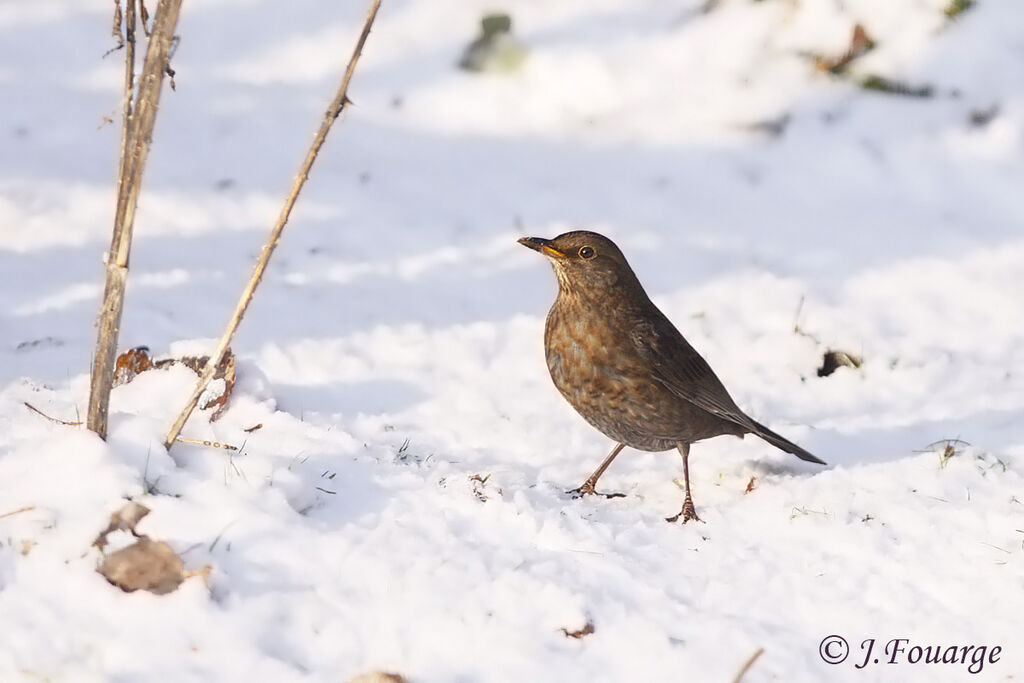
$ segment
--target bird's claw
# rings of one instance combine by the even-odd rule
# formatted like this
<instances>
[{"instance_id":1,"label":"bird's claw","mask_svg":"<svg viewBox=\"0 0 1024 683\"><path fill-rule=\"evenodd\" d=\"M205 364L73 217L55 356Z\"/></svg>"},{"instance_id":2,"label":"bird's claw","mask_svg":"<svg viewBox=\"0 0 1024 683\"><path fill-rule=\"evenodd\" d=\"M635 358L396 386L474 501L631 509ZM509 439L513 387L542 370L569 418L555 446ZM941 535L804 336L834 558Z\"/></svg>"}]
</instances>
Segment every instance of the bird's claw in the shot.
<instances>
[{"instance_id":1,"label":"bird's claw","mask_svg":"<svg viewBox=\"0 0 1024 683\"><path fill-rule=\"evenodd\" d=\"M684 502L682 510L677 514L671 517L666 518L667 522L673 523L677 521L682 517L682 523L684 524L691 520L702 522L703 521L696 513L692 500L688 499Z\"/></svg>"},{"instance_id":2,"label":"bird's claw","mask_svg":"<svg viewBox=\"0 0 1024 683\"><path fill-rule=\"evenodd\" d=\"M593 483L588 481L579 487L565 492L568 494L574 499L580 498L586 495L596 495L608 499L624 497L626 495L622 493L608 493L598 492L595 488Z\"/></svg>"}]
</instances>

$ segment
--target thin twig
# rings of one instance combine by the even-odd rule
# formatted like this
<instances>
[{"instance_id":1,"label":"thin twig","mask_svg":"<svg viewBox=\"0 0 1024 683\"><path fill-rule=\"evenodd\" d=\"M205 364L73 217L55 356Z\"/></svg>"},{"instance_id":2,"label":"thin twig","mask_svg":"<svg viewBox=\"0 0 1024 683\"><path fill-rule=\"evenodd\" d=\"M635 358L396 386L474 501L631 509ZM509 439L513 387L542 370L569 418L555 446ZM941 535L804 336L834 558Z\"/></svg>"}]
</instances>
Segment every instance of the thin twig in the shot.
<instances>
[{"instance_id":1,"label":"thin twig","mask_svg":"<svg viewBox=\"0 0 1024 683\"><path fill-rule=\"evenodd\" d=\"M177 437L175 441L191 444L198 445L232 451L239 451L239 447L234 446L230 444L206 440L196 440L179 437Z\"/></svg>"},{"instance_id":2,"label":"thin twig","mask_svg":"<svg viewBox=\"0 0 1024 683\"><path fill-rule=\"evenodd\" d=\"M745 674L749 671L758 658L763 654L765 648L759 648L747 661L734 679L733 683L740 683Z\"/></svg>"},{"instance_id":3,"label":"thin twig","mask_svg":"<svg viewBox=\"0 0 1024 683\"><path fill-rule=\"evenodd\" d=\"M145 6L144 0L138 0L139 13L143 30L147 38L152 34L148 28L149 14ZM129 0L133 2L135 0Z\"/></svg>"},{"instance_id":4,"label":"thin twig","mask_svg":"<svg viewBox=\"0 0 1024 683\"><path fill-rule=\"evenodd\" d=\"M26 506L10 512L2 514L0 514L0 519L16 515L22 513L34 510L36 506L32 505L30 506Z\"/></svg>"},{"instance_id":5,"label":"thin twig","mask_svg":"<svg viewBox=\"0 0 1024 683\"><path fill-rule=\"evenodd\" d=\"M79 426L82 424L80 421L74 422L67 421L52 417L44 413L40 410L27 402L22 402L26 407L45 418L53 422L69 426Z\"/></svg>"},{"instance_id":6,"label":"thin twig","mask_svg":"<svg viewBox=\"0 0 1024 683\"><path fill-rule=\"evenodd\" d=\"M172 43L182 0L159 0L137 91L134 96L135 19L136 15L134 0L126 0L125 24L126 50L124 99L124 119L117 202L111 247L107 255L107 274L103 303L100 311L96 349L92 372L87 426L102 438L106 437L109 400L113 379L119 330L124 300L134 217L142 176L149 150L169 51Z\"/></svg>"},{"instance_id":7,"label":"thin twig","mask_svg":"<svg viewBox=\"0 0 1024 683\"><path fill-rule=\"evenodd\" d=\"M169 430L163 445L169 449L177 437L219 365L262 277L312 167L332 125L349 101L347 94L349 84L380 6L382 0L373 0L366 20L335 97L325 114L324 118L287 197L279 217L244 289L233 314L213 353L207 363L191 396Z\"/></svg>"},{"instance_id":8,"label":"thin twig","mask_svg":"<svg viewBox=\"0 0 1024 683\"><path fill-rule=\"evenodd\" d=\"M103 54L103 58L107 57L108 55L121 49L125 46L125 39L122 30L122 23L123 17L121 7L121 0L114 0L115 8L111 35L118 40L118 44L108 50Z\"/></svg>"}]
</instances>

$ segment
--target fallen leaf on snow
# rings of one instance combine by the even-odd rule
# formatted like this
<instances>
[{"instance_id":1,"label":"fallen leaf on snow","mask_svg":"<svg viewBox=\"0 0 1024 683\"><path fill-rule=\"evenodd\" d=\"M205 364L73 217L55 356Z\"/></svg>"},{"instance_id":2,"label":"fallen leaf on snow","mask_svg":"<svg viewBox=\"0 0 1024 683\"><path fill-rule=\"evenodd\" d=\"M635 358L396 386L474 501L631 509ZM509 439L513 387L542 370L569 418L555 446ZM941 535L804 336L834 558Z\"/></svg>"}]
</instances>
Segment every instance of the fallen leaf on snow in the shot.
<instances>
[{"instance_id":1,"label":"fallen leaf on snow","mask_svg":"<svg viewBox=\"0 0 1024 683\"><path fill-rule=\"evenodd\" d=\"M149 354L148 347L140 346L123 353L117 358L113 386L119 386L133 380L138 375L150 369L162 369L178 364L184 365L197 374L202 374L210 356L189 356L178 359L172 358L153 361ZM236 375L235 355L228 348L210 383L198 402L200 410L216 408L210 416L210 422L216 421L223 413L235 385Z\"/></svg>"},{"instance_id":2,"label":"fallen leaf on snow","mask_svg":"<svg viewBox=\"0 0 1024 683\"><path fill-rule=\"evenodd\" d=\"M146 590L155 594L165 594L176 590L188 575L180 558L166 543L152 540L144 535L134 544L107 555L98 570L109 582L127 592Z\"/></svg>"},{"instance_id":3,"label":"fallen leaf on snow","mask_svg":"<svg viewBox=\"0 0 1024 683\"><path fill-rule=\"evenodd\" d=\"M128 383L139 374L154 367L154 364L148 352L148 347L140 346L124 352L116 358L113 386L116 387Z\"/></svg>"},{"instance_id":4,"label":"fallen leaf on snow","mask_svg":"<svg viewBox=\"0 0 1024 683\"><path fill-rule=\"evenodd\" d=\"M133 501L130 501L113 513L109 524L96 538L92 545L103 551L107 544L107 536L116 531L127 531L135 535L135 526L151 511L147 507Z\"/></svg>"},{"instance_id":5,"label":"fallen leaf on snow","mask_svg":"<svg viewBox=\"0 0 1024 683\"><path fill-rule=\"evenodd\" d=\"M564 633L566 637L577 639L581 639L586 636L594 633L595 631L594 624L589 619L581 629L573 631L563 628L560 630Z\"/></svg>"},{"instance_id":6,"label":"fallen leaf on snow","mask_svg":"<svg viewBox=\"0 0 1024 683\"><path fill-rule=\"evenodd\" d=\"M222 414L235 385L236 373L234 354L228 348L209 385L200 398L199 405L200 410L216 407L210 418L211 422L216 421ZM202 373L209 359L209 355L200 357L182 357L179 362L185 365L198 374Z\"/></svg>"},{"instance_id":7,"label":"fallen leaf on snow","mask_svg":"<svg viewBox=\"0 0 1024 683\"><path fill-rule=\"evenodd\" d=\"M135 527L150 511L147 507L135 502L129 502L113 514L107 527L93 543L102 553L107 544L107 536L116 531L128 531L139 539L131 545L104 556L104 560L97 569L109 582L127 592L146 590L155 594L164 594L174 591L186 578L196 575L207 577L210 571L209 567L193 571L185 570L183 561L166 543L154 541L147 536L137 534Z\"/></svg>"}]
</instances>

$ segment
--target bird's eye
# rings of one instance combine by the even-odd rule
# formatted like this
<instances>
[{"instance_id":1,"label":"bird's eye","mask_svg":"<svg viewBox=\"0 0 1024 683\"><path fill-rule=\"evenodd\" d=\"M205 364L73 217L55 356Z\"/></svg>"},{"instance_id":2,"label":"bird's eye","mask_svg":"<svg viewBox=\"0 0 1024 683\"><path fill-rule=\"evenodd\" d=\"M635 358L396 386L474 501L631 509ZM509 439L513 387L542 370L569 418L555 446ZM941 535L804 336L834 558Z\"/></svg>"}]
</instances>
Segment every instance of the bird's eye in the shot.
<instances>
[{"instance_id":1,"label":"bird's eye","mask_svg":"<svg viewBox=\"0 0 1024 683\"><path fill-rule=\"evenodd\" d=\"M584 246L580 248L578 253L581 258L587 260L592 259L596 255L595 251L592 247L588 246Z\"/></svg>"}]
</instances>

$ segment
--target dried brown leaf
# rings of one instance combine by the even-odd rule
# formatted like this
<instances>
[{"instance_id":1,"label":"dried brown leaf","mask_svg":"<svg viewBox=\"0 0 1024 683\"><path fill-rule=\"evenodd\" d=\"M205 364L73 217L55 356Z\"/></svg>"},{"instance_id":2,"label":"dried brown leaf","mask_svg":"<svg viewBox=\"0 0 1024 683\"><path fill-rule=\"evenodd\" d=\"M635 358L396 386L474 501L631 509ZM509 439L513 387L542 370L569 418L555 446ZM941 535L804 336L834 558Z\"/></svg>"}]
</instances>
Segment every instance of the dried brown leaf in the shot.
<instances>
[{"instance_id":1,"label":"dried brown leaf","mask_svg":"<svg viewBox=\"0 0 1024 683\"><path fill-rule=\"evenodd\" d=\"M224 379L224 388L222 392L212 397L199 407L201 411L211 407L217 407L210 417L210 421L216 421L221 415L225 408L234 387L236 377L235 362L235 357L229 348L226 352L213 377L214 381L220 379ZM209 356L196 356L157 362L157 367L161 367L165 364L181 363L193 370L197 375L201 375L209 359Z\"/></svg>"},{"instance_id":2,"label":"dried brown leaf","mask_svg":"<svg viewBox=\"0 0 1024 683\"><path fill-rule=\"evenodd\" d=\"M751 475L750 479L745 489L744 494L748 494L754 490L756 486L756 477L753 475Z\"/></svg>"},{"instance_id":3,"label":"dried brown leaf","mask_svg":"<svg viewBox=\"0 0 1024 683\"><path fill-rule=\"evenodd\" d=\"M149 354L147 347L141 346L129 350L123 353L116 359L113 386L116 387L130 382L137 375L155 366Z\"/></svg>"},{"instance_id":4,"label":"dried brown leaf","mask_svg":"<svg viewBox=\"0 0 1024 683\"><path fill-rule=\"evenodd\" d=\"M121 355L117 360L115 374L114 387L131 381L138 374L151 368L164 369L180 363L200 376L209 360L209 356L188 356L180 358L161 359L154 361L150 358L147 347L138 347ZM210 397L199 409L215 408L210 417L211 423L220 418L226 407L236 381L235 355L228 349L214 376L213 380L222 379L224 382L222 391Z\"/></svg>"},{"instance_id":5,"label":"dried brown leaf","mask_svg":"<svg viewBox=\"0 0 1024 683\"><path fill-rule=\"evenodd\" d=\"M112 514L110 522L105 530L99 534L93 544L102 551L106 547L108 535L115 531L127 531L134 534L136 525L150 512L149 508L134 501L130 501Z\"/></svg>"},{"instance_id":6,"label":"dried brown leaf","mask_svg":"<svg viewBox=\"0 0 1024 683\"><path fill-rule=\"evenodd\" d=\"M188 575L180 558L166 543L152 540L144 535L135 543L106 556L98 570L109 582L127 592L145 590L159 595L175 591Z\"/></svg>"},{"instance_id":7,"label":"dried brown leaf","mask_svg":"<svg viewBox=\"0 0 1024 683\"><path fill-rule=\"evenodd\" d=\"M589 619L581 629L573 631L563 628L561 630L565 635L567 637L576 639L580 639L595 632L595 628L593 622Z\"/></svg>"}]
</instances>

